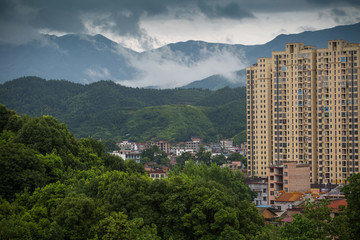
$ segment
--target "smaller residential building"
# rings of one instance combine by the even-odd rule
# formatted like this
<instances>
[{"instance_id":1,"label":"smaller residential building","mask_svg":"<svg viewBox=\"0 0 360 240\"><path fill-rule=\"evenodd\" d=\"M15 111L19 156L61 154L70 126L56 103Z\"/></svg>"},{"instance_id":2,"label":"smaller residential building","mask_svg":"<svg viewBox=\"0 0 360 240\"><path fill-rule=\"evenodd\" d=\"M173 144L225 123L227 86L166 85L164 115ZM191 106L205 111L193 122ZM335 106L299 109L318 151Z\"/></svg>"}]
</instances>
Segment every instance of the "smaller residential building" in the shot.
<instances>
[{"instance_id":1,"label":"smaller residential building","mask_svg":"<svg viewBox=\"0 0 360 240\"><path fill-rule=\"evenodd\" d=\"M254 204L258 206L261 205L268 205L268 182L267 178L249 178L245 180L250 189L256 193L257 193L257 195L253 201Z\"/></svg>"},{"instance_id":2,"label":"smaller residential building","mask_svg":"<svg viewBox=\"0 0 360 240\"><path fill-rule=\"evenodd\" d=\"M140 163L140 152L136 151L130 151L132 152L127 152L125 155L125 160L128 160L133 159L138 163Z\"/></svg>"},{"instance_id":3,"label":"smaller residential building","mask_svg":"<svg viewBox=\"0 0 360 240\"><path fill-rule=\"evenodd\" d=\"M145 171L149 174L147 175L154 180L156 179L167 178L168 176L169 168L165 166L159 165L158 165L155 163L146 163L148 164L144 164Z\"/></svg>"},{"instance_id":4,"label":"smaller residential building","mask_svg":"<svg viewBox=\"0 0 360 240\"><path fill-rule=\"evenodd\" d=\"M227 164L223 164L222 167L229 167L230 169L235 171L236 170L241 171L246 170L246 168L241 161L232 161L232 162Z\"/></svg>"},{"instance_id":5,"label":"smaller residential building","mask_svg":"<svg viewBox=\"0 0 360 240\"><path fill-rule=\"evenodd\" d=\"M221 146L223 149L232 148L233 146L233 141L229 139L225 139L227 140L221 140L220 142Z\"/></svg>"},{"instance_id":6,"label":"smaller residential building","mask_svg":"<svg viewBox=\"0 0 360 240\"><path fill-rule=\"evenodd\" d=\"M172 147L170 153L171 153L176 156L178 156L183 155L181 154L185 152L185 148L176 147Z\"/></svg>"},{"instance_id":7,"label":"smaller residential building","mask_svg":"<svg viewBox=\"0 0 360 240\"><path fill-rule=\"evenodd\" d=\"M239 149L239 153L244 156L247 157L247 143L246 142L241 144Z\"/></svg>"},{"instance_id":8,"label":"smaller residential building","mask_svg":"<svg viewBox=\"0 0 360 240\"><path fill-rule=\"evenodd\" d=\"M157 145L161 151L163 151L167 154L171 153L170 152L170 143L167 141L158 141L154 143L156 144L154 145Z\"/></svg>"},{"instance_id":9,"label":"smaller residential building","mask_svg":"<svg viewBox=\"0 0 360 240\"><path fill-rule=\"evenodd\" d=\"M193 150L193 152L197 152L201 144L201 140L200 137L191 137L191 140L187 141L186 142L186 150Z\"/></svg>"},{"instance_id":10,"label":"smaller residential building","mask_svg":"<svg viewBox=\"0 0 360 240\"><path fill-rule=\"evenodd\" d=\"M168 177L167 173L161 170L155 170L157 171L149 172L148 171L148 176L154 180L163 178L167 178Z\"/></svg>"},{"instance_id":11,"label":"smaller residential building","mask_svg":"<svg viewBox=\"0 0 360 240\"><path fill-rule=\"evenodd\" d=\"M291 192L305 192L310 191L310 165L306 164L299 164L293 161L285 161L281 164L271 165L268 168L268 173L269 179L268 183L269 193L269 203L274 205L276 196L279 196L279 192L282 191L286 193Z\"/></svg>"},{"instance_id":12,"label":"smaller residential building","mask_svg":"<svg viewBox=\"0 0 360 240\"><path fill-rule=\"evenodd\" d=\"M287 209L291 209L293 206L297 206L304 202L305 198L304 199L304 194L299 192L292 192L290 193L282 193L275 201L275 203L279 210L280 210L284 213Z\"/></svg>"},{"instance_id":13,"label":"smaller residential building","mask_svg":"<svg viewBox=\"0 0 360 240\"><path fill-rule=\"evenodd\" d=\"M110 154L121 157L124 160L128 160L133 159L138 163L140 163L140 153L139 151L127 150L121 150L117 151L114 151Z\"/></svg>"},{"instance_id":14,"label":"smaller residential building","mask_svg":"<svg viewBox=\"0 0 360 240\"><path fill-rule=\"evenodd\" d=\"M117 142L116 145L118 145L121 151L122 150L130 150L137 151L138 149L137 145L135 145L137 144L133 142L123 141L124 142L119 143L121 142Z\"/></svg>"},{"instance_id":15,"label":"smaller residential building","mask_svg":"<svg viewBox=\"0 0 360 240\"><path fill-rule=\"evenodd\" d=\"M277 215L271 208L265 207L257 207L257 208L259 212L264 218L266 223L273 223L278 216Z\"/></svg>"}]
</instances>

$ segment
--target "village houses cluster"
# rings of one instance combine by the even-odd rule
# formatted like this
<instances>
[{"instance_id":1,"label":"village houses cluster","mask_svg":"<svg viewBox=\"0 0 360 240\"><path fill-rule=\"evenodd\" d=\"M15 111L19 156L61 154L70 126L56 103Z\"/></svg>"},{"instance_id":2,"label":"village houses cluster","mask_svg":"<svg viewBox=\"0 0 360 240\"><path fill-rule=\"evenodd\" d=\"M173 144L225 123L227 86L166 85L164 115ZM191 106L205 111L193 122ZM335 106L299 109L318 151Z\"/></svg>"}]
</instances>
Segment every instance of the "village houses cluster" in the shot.
<instances>
[{"instance_id":1,"label":"village houses cluster","mask_svg":"<svg viewBox=\"0 0 360 240\"><path fill-rule=\"evenodd\" d=\"M142 151L155 145L162 151L166 153L170 161L170 165L173 166L176 164L176 159L184 153L187 152L194 155L199 149L201 145L204 146L205 150L211 152L212 156L222 154L226 157L230 156L232 153L237 152L246 158L247 145L248 144L244 143L239 146L233 146L233 140L221 140L216 143L206 144L203 143L200 137L195 136L185 142L180 142L175 144L171 144L167 141L155 141L151 140L144 143L138 143L126 141L116 143L119 148L119 150L114 151L110 154L118 156L125 160L134 159L138 163L140 163L140 156ZM144 167L150 178L154 179L165 178L167 177L169 170L169 166L161 166L153 167L145 163ZM239 162L234 162L226 165L227 167L236 168L246 172L246 167Z\"/></svg>"}]
</instances>

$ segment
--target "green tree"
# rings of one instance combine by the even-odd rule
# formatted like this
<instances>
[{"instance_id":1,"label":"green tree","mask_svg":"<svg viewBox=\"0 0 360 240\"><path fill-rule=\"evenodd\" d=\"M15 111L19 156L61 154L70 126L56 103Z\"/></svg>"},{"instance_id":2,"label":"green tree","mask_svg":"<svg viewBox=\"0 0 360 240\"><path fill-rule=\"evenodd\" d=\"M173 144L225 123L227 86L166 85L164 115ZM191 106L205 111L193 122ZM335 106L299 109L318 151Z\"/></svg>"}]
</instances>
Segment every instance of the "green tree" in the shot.
<instances>
[{"instance_id":1,"label":"green tree","mask_svg":"<svg viewBox=\"0 0 360 240\"><path fill-rule=\"evenodd\" d=\"M15 115L10 116L7 123L5 127L6 130L11 130L9 131L17 132L22 128L23 124L23 119L19 116L15 114Z\"/></svg>"},{"instance_id":2,"label":"green tree","mask_svg":"<svg viewBox=\"0 0 360 240\"><path fill-rule=\"evenodd\" d=\"M183 169L186 163L187 162L193 159L193 157L191 153L187 152L183 152L181 155L176 158L176 165L179 169Z\"/></svg>"},{"instance_id":3,"label":"green tree","mask_svg":"<svg viewBox=\"0 0 360 240\"><path fill-rule=\"evenodd\" d=\"M141 152L140 157L142 159L149 159L147 160L151 162L155 161L155 154L160 151L159 147L155 145L154 145L150 147L145 149Z\"/></svg>"},{"instance_id":4,"label":"green tree","mask_svg":"<svg viewBox=\"0 0 360 240\"><path fill-rule=\"evenodd\" d=\"M15 111L10 110L5 107L6 106L0 103L0 132L4 130L5 130L5 126L8 124L9 118L10 118L16 114Z\"/></svg>"},{"instance_id":5,"label":"green tree","mask_svg":"<svg viewBox=\"0 0 360 240\"><path fill-rule=\"evenodd\" d=\"M241 161L244 166L247 167L247 158L243 156L239 153L237 152L235 152L231 154L227 159L228 162L237 161Z\"/></svg>"},{"instance_id":6,"label":"green tree","mask_svg":"<svg viewBox=\"0 0 360 240\"><path fill-rule=\"evenodd\" d=\"M195 160L200 163L203 163L209 166L210 166L211 162L211 153L210 151L206 151L203 145L200 145L199 149L195 155Z\"/></svg>"},{"instance_id":7,"label":"green tree","mask_svg":"<svg viewBox=\"0 0 360 240\"><path fill-rule=\"evenodd\" d=\"M63 171L65 170L63 164L61 157L57 155L54 153L50 154L46 154L45 156L39 154L37 156L44 165L45 169L46 181L47 183L54 182L55 182L61 179L63 175Z\"/></svg>"},{"instance_id":8,"label":"green tree","mask_svg":"<svg viewBox=\"0 0 360 240\"><path fill-rule=\"evenodd\" d=\"M106 154L106 155L102 157L105 165L108 170L113 171L111 170L125 171L125 163L123 159L121 157L109 154Z\"/></svg>"},{"instance_id":9,"label":"green tree","mask_svg":"<svg viewBox=\"0 0 360 240\"><path fill-rule=\"evenodd\" d=\"M65 197L60 205L59 204L54 213L55 214L54 218L56 221L62 228L65 238L70 239L88 239L92 237L92 234L90 230L92 225L96 222L95 213L95 203L93 199L88 197L84 194L74 194Z\"/></svg>"},{"instance_id":10,"label":"green tree","mask_svg":"<svg viewBox=\"0 0 360 240\"><path fill-rule=\"evenodd\" d=\"M233 137L233 143L236 145L241 145L243 143L247 141L247 131L246 129L242 131Z\"/></svg>"},{"instance_id":11,"label":"green tree","mask_svg":"<svg viewBox=\"0 0 360 240\"><path fill-rule=\"evenodd\" d=\"M344 186L342 190L345 194L347 201L348 205L346 211L350 225L351 225L350 232L352 238L355 239L359 236L360 236L360 174L358 173L348 178L348 184Z\"/></svg>"},{"instance_id":12,"label":"green tree","mask_svg":"<svg viewBox=\"0 0 360 240\"><path fill-rule=\"evenodd\" d=\"M133 159L130 159L125 161L125 167L127 172L135 173L139 173L144 174L145 172L144 166L142 164L138 163Z\"/></svg>"},{"instance_id":13,"label":"green tree","mask_svg":"<svg viewBox=\"0 0 360 240\"><path fill-rule=\"evenodd\" d=\"M90 149L96 154L97 154L98 157L102 157L105 153L105 147L102 142L90 137L88 138L82 138L80 142L83 147Z\"/></svg>"},{"instance_id":14,"label":"green tree","mask_svg":"<svg viewBox=\"0 0 360 240\"><path fill-rule=\"evenodd\" d=\"M220 155L213 156L211 161L216 164L221 166L221 165L226 163L227 162L225 156L222 154L218 154Z\"/></svg>"},{"instance_id":15,"label":"green tree","mask_svg":"<svg viewBox=\"0 0 360 240\"><path fill-rule=\"evenodd\" d=\"M116 150L120 150L119 146L117 145L115 140L111 139L106 139L108 140L104 140L103 143L105 147L107 153L108 152L112 152Z\"/></svg>"},{"instance_id":16,"label":"green tree","mask_svg":"<svg viewBox=\"0 0 360 240\"><path fill-rule=\"evenodd\" d=\"M155 225L150 227L144 225L143 219L140 218L136 218L132 220L129 220L127 215L121 212L118 213L114 212L107 217L100 221L98 225L95 226L97 230L97 236L101 239L105 240L109 239L127 239L131 240L136 239L145 239L154 240L161 239L157 236L156 227Z\"/></svg>"},{"instance_id":17,"label":"green tree","mask_svg":"<svg viewBox=\"0 0 360 240\"><path fill-rule=\"evenodd\" d=\"M20 206L15 203L11 204L7 201L0 197L0 235L2 239L31 239L31 235L25 225L24 221L22 220L22 216L25 212L25 208Z\"/></svg>"},{"instance_id":18,"label":"green tree","mask_svg":"<svg viewBox=\"0 0 360 240\"><path fill-rule=\"evenodd\" d=\"M74 153L76 152L77 142L73 135L68 131L65 124L59 124L56 119L50 116L43 116L39 118L29 118L25 119L24 124L17 134L15 138L15 142L23 143L33 149L38 151L43 154L50 153L54 151L61 155L65 155L69 152Z\"/></svg>"},{"instance_id":19,"label":"green tree","mask_svg":"<svg viewBox=\"0 0 360 240\"><path fill-rule=\"evenodd\" d=\"M45 166L43 161L39 158L38 153L34 150L29 148L23 144L10 142L0 141L0 194L4 197L9 200L13 199L15 194L20 192L24 190L25 188L31 191L37 187L42 186L46 183Z\"/></svg>"},{"instance_id":20,"label":"green tree","mask_svg":"<svg viewBox=\"0 0 360 240\"><path fill-rule=\"evenodd\" d=\"M328 207L329 201L327 200L322 200L320 203L307 201L303 215L298 214L294 216L292 223L288 223L283 226L280 230L280 237L284 239L294 240L307 239L327 239L331 238L344 239L350 239L347 233L349 231L346 219L344 216L332 218L331 215L332 209Z\"/></svg>"},{"instance_id":21,"label":"green tree","mask_svg":"<svg viewBox=\"0 0 360 240\"><path fill-rule=\"evenodd\" d=\"M160 150L158 146L154 145L142 151L140 157L141 160L140 160L142 164L152 162L154 162L160 165L169 166L170 164L170 160L165 152Z\"/></svg>"},{"instance_id":22,"label":"green tree","mask_svg":"<svg viewBox=\"0 0 360 240\"><path fill-rule=\"evenodd\" d=\"M213 164L209 167L204 164L196 165L191 161L185 165L183 172L177 171L172 173L169 178L169 188L170 194L163 206L163 209L167 214L166 224L156 224L159 226L165 225L163 228L163 237L167 239L172 236L176 239L214 239L236 237L247 239L258 234L258 230L264 225L264 221L253 204L249 202L252 197L251 191L244 182L244 176L240 173L235 173L228 169Z\"/></svg>"}]
</instances>

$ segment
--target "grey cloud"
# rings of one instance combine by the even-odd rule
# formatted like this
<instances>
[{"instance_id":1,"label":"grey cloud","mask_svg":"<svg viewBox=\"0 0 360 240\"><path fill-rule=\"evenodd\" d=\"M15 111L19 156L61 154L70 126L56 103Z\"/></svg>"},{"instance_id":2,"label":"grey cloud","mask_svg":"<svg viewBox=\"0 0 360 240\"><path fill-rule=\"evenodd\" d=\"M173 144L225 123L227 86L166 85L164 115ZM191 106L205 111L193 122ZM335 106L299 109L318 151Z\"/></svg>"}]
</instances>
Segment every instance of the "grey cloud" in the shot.
<instances>
[{"instance_id":1,"label":"grey cloud","mask_svg":"<svg viewBox=\"0 0 360 240\"><path fill-rule=\"evenodd\" d=\"M312 31L317 30L313 27L308 25L306 26L302 26L297 29L297 31L301 32L306 31Z\"/></svg>"},{"instance_id":2,"label":"grey cloud","mask_svg":"<svg viewBox=\"0 0 360 240\"><path fill-rule=\"evenodd\" d=\"M331 18L332 17L336 23L341 24L348 24L352 23L351 16L351 15L344 11L340 9L336 8L332 9L330 11Z\"/></svg>"},{"instance_id":3,"label":"grey cloud","mask_svg":"<svg viewBox=\"0 0 360 240\"><path fill-rule=\"evenodd\" d=\"M33 28L44 28L64 32L80 32L84 30L83 16L107 15L107 19L101 19L101 22L94 21L93 24L98 24L115 32L123 36L130 35L137 35L141 32L139 25L141 18L163 15L168 15L169 9L178 8L192 11L196 7L200 12L204 10L204 14L209 17L238 18L253 17L252 13L240 7L238 3L232 2L228 3L226 2L221 4L214 0L207 1L208 8L200 8L196 1L186 0L182 1L172 0L124 0L120 1L112 0L101 1L91 0L79 0L75 1L69 0L60 1L42 0L5 0L0 2L1 12L0 20L8 21L12 21L17 17L27 17L27 13L20 12L18 8L25 7L33 9L36 13L34 17L29 23ZM115 25L108 25L103 21L113 22Z\"/></svg>"},{"instance_id":4,"label":"grey cloud","mask_svg":"<svg viewBox=\"0 0 360 240\"><path fill-rule=\"evenodd\" d=\"M291 11L302 11L317 8L324 8L331 5L333 9L340 6L343 1L329 0L299 0L295 1L290 4L288 0L278 0L274 1L264 0L180 0L105 0L103 1L92 0L0 0L0 42L12 38L3 36L22 36L22 38L30 38L35 35L41 29L46 29L50 32L79 33L87 33L89 25L100 32L106 31L120 37L140 39L141 44L150 46L152 42L157 40L151 38L147 34L141 27L141 22L149 18L162 18L165 20L170 18L185 19L196 19L197 14L201 13L209 19L224 18L239 20L249 18L254 18L255 14L261 12L269 13ZM346 0L347 5L359 6L360 0ZM22 34L22 29L27 29L27 34ZM31 35L29 31L35 31Z\"/></svg>"},{"instance_id":5,"label":"grey cloud","mask_svg":"<svg viewBox=\"0 0 360 240\"><path fill-rule=\"evenodd\" d=\"M343 17L348 15L346 12L340 9L336 8L332 9L331 10L331 14L337 16Z\"/></svg>"},{"instance_id":6,"label":"grey cloud","mask_svg":"<svg viewBox=\"0 0 360 240\"><path fill-rule=\"evenodd\" d=\"M341 0L343 1L335 0L306 0L310 3L325 7L334 6L342 6L346 5L355 6L360 6L360 1L358 0Z\"/></svg>"},{"instance_id":7,"label":"grey cloud","mask_svg":"<svg viewBox=\"0 0 360 240\"><path fill-rule=\"evenodd\" d=\"M209 3L208 1L200 1L198 5L200 10L207 16L210 18L227 18L238 19L249 18L253 18L254 16L252 12L243 8L241 8L239 4L235 2L231 2L221 5Z\"/></svg>"}]
</instances>

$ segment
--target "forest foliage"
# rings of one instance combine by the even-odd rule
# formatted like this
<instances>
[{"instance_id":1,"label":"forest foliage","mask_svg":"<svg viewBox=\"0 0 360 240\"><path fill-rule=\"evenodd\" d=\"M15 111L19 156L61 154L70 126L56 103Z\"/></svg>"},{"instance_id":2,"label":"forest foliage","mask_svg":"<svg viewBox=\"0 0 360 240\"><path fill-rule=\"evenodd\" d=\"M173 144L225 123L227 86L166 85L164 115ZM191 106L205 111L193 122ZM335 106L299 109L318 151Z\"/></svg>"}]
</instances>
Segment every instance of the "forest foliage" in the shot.
<instances>
[{"instance_id":1,"label":"forest foliage","mask_svg":"<svg viewBox=\"0 0 360 240\"><path fill-rule=\"evenodd\" d=\"M218 135L222 138L231 138L246 130L246 91L244 87L232 89L228 87L215 91L199 89L166 89L162 90L125 87L110 81L102 81L86 85L77 84L62 80L46 80L35 77L24 77L0 85L0 102L21 115L26 114L33 117L47 115L53 116L62 123L66 123L70 131L78 138L86 138L90 136L97 139L112 139L119 141L126 139L143 142L155 137L159 140L167 140L171 142L185 141L194 135L198 136L207 141L215 140ZM246 141L246 136L241 135L242 142Z\"/></svg>"},{"instance_id":2,"label":"forest foliage","mask_svg":"<svg viewBox=\"0 0 360 240\"><path fill-rule=\"evenodd\" d=\"M205 164L196 165L192 162L183 166L182 170L173 171L167 179L153 181L146 174L143 166L132 160L124 161L120 158L106 153L104 145L93 138L76 139L69 131L65 124L61 124L52 116L31 117L27 116L22 117L0 104L0 183L0 235L2 239L247 239L257 236L265 221L251 202L253 194L244 181L244 176L240 173L235 173L227 168L221 168L215 164L209 166ZM159 157L150 150L143 153L144 157Z\"/></svg>"}]
</instances>

